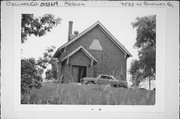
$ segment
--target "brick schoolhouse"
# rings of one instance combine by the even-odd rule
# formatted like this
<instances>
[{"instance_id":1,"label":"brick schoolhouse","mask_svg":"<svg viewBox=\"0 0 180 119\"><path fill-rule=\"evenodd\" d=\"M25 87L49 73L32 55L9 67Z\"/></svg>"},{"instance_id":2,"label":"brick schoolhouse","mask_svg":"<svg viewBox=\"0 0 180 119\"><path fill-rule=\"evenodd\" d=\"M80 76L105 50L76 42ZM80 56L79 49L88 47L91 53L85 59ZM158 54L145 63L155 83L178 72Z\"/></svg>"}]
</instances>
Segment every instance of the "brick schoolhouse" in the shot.
<instances>
[{"instance_id":1,"label":"brick schoolhouse","mask_svg":"<svg viewBox=\"0 0 180 119\"><path fill-rule=\"evenodd\" d=\"M69 22L68 41L64 45L60 46L53 56L53 57L58 59L57 67L58 77L63 77L63 81L66 82L72 81L75 82L79 82L82 77L95 77L99 75L100 74L107 74L120 75L120 80L126 80L126 70L127 58L131 56L131 55L123 45L104 27L101 22L98 21L89 27L85 30L83 32L79 33L75 30L73 34L73 22L71 21Z\"/></svg>"}]
</instances>

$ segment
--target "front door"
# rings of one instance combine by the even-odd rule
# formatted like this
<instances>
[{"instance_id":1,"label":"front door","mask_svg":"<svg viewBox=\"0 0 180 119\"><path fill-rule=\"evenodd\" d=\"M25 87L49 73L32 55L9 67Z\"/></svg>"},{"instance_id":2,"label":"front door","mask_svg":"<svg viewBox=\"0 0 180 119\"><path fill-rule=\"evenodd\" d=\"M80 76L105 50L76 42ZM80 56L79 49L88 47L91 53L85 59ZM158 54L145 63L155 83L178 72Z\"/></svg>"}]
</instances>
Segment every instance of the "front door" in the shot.
<instances>
[{"instance_id":1,"label":"front door","mask_svg":"<svg viewBox=\"0 0 180 119\"><path fill-rule=\"evenodd\" d=\"M79 66L73 65L72 67L72 71L73 81L76 82L80 82L80 79L84 77L86 77L86 71L87 67L85 66Z\"/></svg>"},{"instance_id":2,"label":"front door","mask_svg":"<svg viewBox=\"0 0 180 119\"><path fill-rule=\"evenodd\" d=\"M78 82L78 77L79 71L78 67L73 66L72 69L73 82Z\"/></svg>"}]
</instances>

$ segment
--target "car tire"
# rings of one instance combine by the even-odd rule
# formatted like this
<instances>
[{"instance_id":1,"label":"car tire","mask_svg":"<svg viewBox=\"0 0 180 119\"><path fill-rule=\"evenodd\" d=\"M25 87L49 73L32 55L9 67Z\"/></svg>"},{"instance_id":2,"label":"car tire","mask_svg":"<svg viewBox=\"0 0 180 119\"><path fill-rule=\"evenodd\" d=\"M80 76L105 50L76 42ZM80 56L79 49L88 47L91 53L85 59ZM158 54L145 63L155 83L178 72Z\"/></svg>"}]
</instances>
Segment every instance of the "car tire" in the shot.
<instances>
[{"instance_id":1,"label":"car tire","mask_svg":"<svg viewBox=\"0 0 180 119\"><path fill-rule=\"evenodd\" d=\"M118 86L118 84L114 84L113 87L117 88Z\"/></svg>"}]
</instances>

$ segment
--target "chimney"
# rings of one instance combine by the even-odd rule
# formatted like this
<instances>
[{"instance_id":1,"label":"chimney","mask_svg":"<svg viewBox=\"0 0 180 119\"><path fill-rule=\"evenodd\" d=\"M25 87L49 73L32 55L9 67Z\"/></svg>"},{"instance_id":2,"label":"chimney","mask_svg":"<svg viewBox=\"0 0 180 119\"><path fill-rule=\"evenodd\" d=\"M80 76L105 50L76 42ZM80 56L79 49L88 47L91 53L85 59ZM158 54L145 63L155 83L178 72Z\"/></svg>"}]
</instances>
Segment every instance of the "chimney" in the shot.
<instances>
[{"instance_id":1,"label":"chimney","mask_svg":"<svg viewBox=\"0 0 180 119\"><path fill-rule=\"evenodd\" d=\"M69 21L69 25L68 34L68 43L71 39L72 33L73 24L73 21Z\"/></svg>"},{"instance_id":2,"label":"chimney","mask_svg":"<svg viewBox=\"0 0 180 119\"><path fill-rule=\"evenodd\" d=\"M74 35L77 36L79 33L79 31L74 31Z\"/></svg>"}]
</instances>

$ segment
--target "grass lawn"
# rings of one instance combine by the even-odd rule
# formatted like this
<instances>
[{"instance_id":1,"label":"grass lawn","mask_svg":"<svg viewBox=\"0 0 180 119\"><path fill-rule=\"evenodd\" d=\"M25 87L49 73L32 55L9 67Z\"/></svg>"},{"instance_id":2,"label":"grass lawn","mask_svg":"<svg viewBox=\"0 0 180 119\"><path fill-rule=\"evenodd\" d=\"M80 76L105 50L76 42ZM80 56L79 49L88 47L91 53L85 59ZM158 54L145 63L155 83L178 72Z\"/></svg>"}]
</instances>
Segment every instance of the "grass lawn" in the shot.
<instances>
[{"instance_id":1,"label":"grass lawn","mask_svg":"<svg viewBox=\"0 0 180 119\"><path fill-rule=\"evenodd\" d=\"M105 86L101 85L99 88L99 85L87 85L81 84L83 85L71 84L63 84L49 83L45 83L39 90L37 89L32 89L30 98L31 104L67 104L74 105L72 104L87 105L154 105L155 103L155 92L153 91L144 90L136 89L116 88L110 87L108 90L104 91Z\"/></svg>"}]
</instances>

